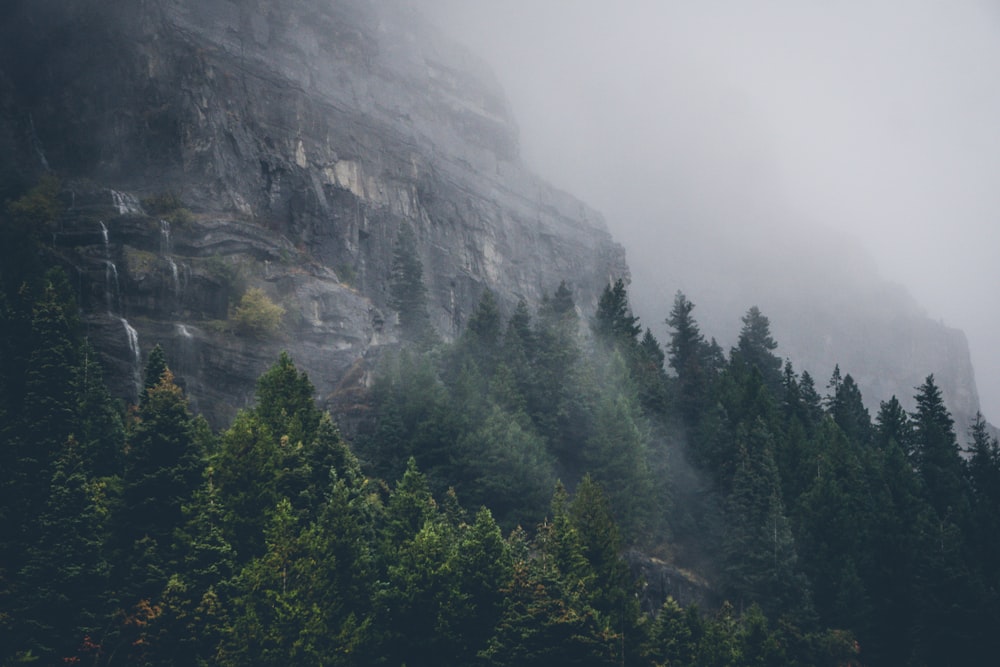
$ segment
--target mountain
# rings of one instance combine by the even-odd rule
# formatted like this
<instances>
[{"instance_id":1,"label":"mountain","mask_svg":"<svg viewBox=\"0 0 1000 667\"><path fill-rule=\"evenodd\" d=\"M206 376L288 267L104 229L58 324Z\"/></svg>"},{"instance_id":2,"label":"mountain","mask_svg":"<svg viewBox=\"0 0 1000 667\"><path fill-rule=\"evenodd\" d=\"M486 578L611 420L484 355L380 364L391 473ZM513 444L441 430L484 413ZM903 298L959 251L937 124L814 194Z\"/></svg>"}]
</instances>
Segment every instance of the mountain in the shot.
<instances>
[{"instance_id":1,"label":"mountain","mask_svg":"<svg viewBox=\"0 0 1000 667\"><path fill-rule=\"evenodd\" d=\"M655 314L670 310L665 297L680 287L696 305L694 313L705 333L727 348L736 342L741 315L754 304L770 319L779 355L791 361L797 371L809 371L822 395L836 365L857 382L872 417L878 412L879 403L895 395L907 410L915 409L914 394L929 374L933 374L955 421L960 444L965 445L967 429L981 406L965 333L931 317L904 287L883 278L873 260L851 237L818 227L805 231L792 224L775 224L771 234L761 235L756 230L731 228L725 237L698 229L678 229L671 243L657 248L637 248L629 258L636 278L635 298L637 310L652 322Z\"/></svg>"},{"instance_id":2,"label":"mountain","mask_svg":"<svg viewBox=\"0 0 1000 667\"><path fill-rule=\"evenodd\" d=\"M228 1L224 0L46 0L5 3L0 30L0 196L9 199L46 172L61 178L60 217L46 250L78 286L89 336L103 357L109 384L124 398L135 398L144 357L160 343L197 408L218 426L249 402L255 378L286 348L324 395L347 394L367 381L370 358L398 338L395 314L387 305L394 244L403 225L414 229L432 324L446 340L458 331L485 289L493 289L505 311L521 299L535 307L565 279L583 312L590 312L607 281L629 275L622 248L612 240L599 213L529 173L519 159L518 131L499 87L484 64L438 32L406 3L339 0ZM253 287L284 308L281 327L273 332L247 330L233 324L234 309Z\"/></svg>"}]
</instances>

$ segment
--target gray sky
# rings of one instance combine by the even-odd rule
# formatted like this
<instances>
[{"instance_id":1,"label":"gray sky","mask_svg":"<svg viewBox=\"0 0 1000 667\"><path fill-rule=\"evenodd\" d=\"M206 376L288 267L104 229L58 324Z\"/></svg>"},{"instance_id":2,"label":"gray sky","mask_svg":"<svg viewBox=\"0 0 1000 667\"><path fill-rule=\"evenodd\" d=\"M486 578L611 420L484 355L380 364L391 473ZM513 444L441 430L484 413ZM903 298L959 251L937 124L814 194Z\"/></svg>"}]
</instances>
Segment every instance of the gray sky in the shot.
<instances>
[{"instance_id":1,"label":"gray sky","mask_svg":"<svg viewBox=\"0 0 1000 667\"><path fill-rule=\"evenodd\" d=\"M884 278L906 285L930 316L967 332L984 414L1000 420L1000 300L1000 3L983 0L824 2L806 0L762 1L429 0L441 22L493 65L518 118L525 161L544 177L603 211L613 232L626 247L637 285L658 261L658 247L701 234L779 242L790 223L806 233L818 225L836 228L858 239L875 260ZM644 317L664 318L676 287L688 290L683 275L671 275L661 260L657 270L673 283L660 311Z\"/></svg>"}]
</instances>

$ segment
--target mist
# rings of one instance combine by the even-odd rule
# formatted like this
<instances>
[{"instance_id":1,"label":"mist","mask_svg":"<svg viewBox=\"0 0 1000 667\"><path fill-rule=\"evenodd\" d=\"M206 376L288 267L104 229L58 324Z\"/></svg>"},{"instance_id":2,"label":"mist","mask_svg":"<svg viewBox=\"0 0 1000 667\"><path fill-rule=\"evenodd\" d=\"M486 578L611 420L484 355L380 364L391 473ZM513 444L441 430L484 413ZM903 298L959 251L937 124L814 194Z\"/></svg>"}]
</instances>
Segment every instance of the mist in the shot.
<instances>
[{"instance_id":1,"label":"mist","mask_svg":"<svg viewBox=\"0 0 1000 667\"><path fill-rule=\"evenodd\" d=\"M436 21L491 64L505 90L521 131L522 157L539 174L604 212L613 235L625 246L633 273L632 300L643 321L657 332L678 288L698 304L697 315L713 322L713 306L731 331L704 329L721 340L739 330L738 316L751 303L730 304L753 273L772 272L779 282L804 266L822 281L823 263L860 262L856 275L876 274L904 286L929 316L967 333L984 415L1000 419L1000 354L993 343L1000 321L994 289L1000 284L1000 186L1000 7L985 0L852 3L774 2L702 2L527 0L426 0Z\"/></svg>"}]
</instances>

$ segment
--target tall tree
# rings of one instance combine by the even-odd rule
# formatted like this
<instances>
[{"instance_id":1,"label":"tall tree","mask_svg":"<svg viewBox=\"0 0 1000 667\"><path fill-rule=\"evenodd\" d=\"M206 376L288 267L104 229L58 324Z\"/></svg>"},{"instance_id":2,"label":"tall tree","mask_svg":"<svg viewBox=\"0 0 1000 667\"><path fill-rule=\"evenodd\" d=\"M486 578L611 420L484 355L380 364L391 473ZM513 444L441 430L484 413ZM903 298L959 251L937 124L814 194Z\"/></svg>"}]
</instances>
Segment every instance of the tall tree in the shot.
<instances>
[{"instance_id":1,"label":"tall tree","mask_svg":"<svg viewBox=\"0 0 1000 667\"><path fill-rule=\"evenodd\" d=\"M19 644L45 663L72 662L79 659L77 651L87 636L98 637L111 611L112 585L107 557L106 526L101 514L106 510L95 497L94 481L88 475L78 443L71 436L64 444L57 457L46 503L39 516L35 539L29 548L26 563L18 574L18 584L22 589L20 598L27 605L15 613L20 631Z\"/></svg>"},{"instance_id":2,"label":"tall tree","mask_svg":"<svg viewBox=\"0 0 1000 667\"><path fill-rule=\"evenodd\" d=\"M633 315L629 304L626 287L623 279L619 278L613 284L606 286L599 300L597 310L592 321L592 328L597 338L608 344L619 344L626 343L632 345L636 344L636 339L642 330L638 323L639 318Z\"/></svg>"},{"instance_id":3,"label":"tall tree","mask_svg":"<svg viewBox=\"0 0 1000 667\"><path fill-rule=\"evenodd\" d=\"M435 335L427 310L428 301L426 287L423 280L423 267L417 251L417 240L413 228L407 223L403 223L399 229L393 253L389 285L390 291L390 306L398 312L400 328L403 339L409 342L424 345L433 342Z\"/></svg>"},{"instance_id":4,"label":"tall tree","mask_svg":"<svg viewBox=\"0 0 1000 667\"><path fill-rule=\"evenodd\" d=\"M834 392L828 399L828 410L834 421L841 429L850 441L865 448L870 445L872 437L872 428L870 415L864 406L860 390L851 375L847 374L842 380L837 380ZM835 376L839 377L839 365L835 370Z\"/></svg>"},{"instance_id":5,"label":"tall tree","mask_svg":"<svg viewBox=\"0 0 1000 667\"><path fill-rule=\"evenodd\" d=\"M735 363L755 368L759 371L768 389L775 398L779 398L782 382L781 370L782 364L781 359L773 353L778 345L771 336L769 319L763 315L757 306L752 306L742 318L743 326L740 332L737 345L732 351L731 356Z\"/></svg>"},{"instance_id":6,"label":"tall tree","mask_svg":"<svg viewBox=\"0 0 1000 667\"><path fill-rule=\"evenodd\" d=\"M876 444L885 451L892 442L899 447L903 454L908 457L913 457L913 427L909 416L896 397L892 396L889 401L882 401L876 419L875 430Z\"/></svg>"},{"instance_id":7,"label":"tall tree","mask_svg":"<svg viewBox=\"0 0 1000 667\"><path fill-rule=\"evenodd\" d=\"M728 590L742 606L756 602L772 613L791 613L807 618L811 613L811 601L808 583L799 566L797 549L781 495L780 481L774 461L774 437L763 420L759 418L749 427L742 425L738 431L739 456L728 504L730 527L724 545L725 570Z\"/></svg>"},{"instance_id":8,"label":"tall tree","mask_svg":"<svg viewBox=\"0 0 1000 667\"><path fill-rule=\"evenodd\" d=\"M165 586L167 568L176 564L177 557L174 541L175 532L185 524L183 509L201 485L205 454L195 433L194 422L182 391L175 383L169 368L161 374L159 382L149 390L128 435L128 445L123 483L119 529L125 551L143 552L148 561L136 560L127 576L129 593L136 599L150 599Z\"/></svg>"},{"instance_id":9,"label":"tall tree","mask_svg":"<svg viewBox=\"0 0 1000 667\"><path fill-rule=\"evenodd\" d=\"M76 403L73 378L74 370L78 365L79 321L75 302L65 274L60 270L52 270L46 276L44 291L34 307L31 327L33 342L26 374L23 415L30 433L30 444L23 457L29 475L41 474L45 479L52 471L47 467L63 442L73 429Z\"/></svg>"},{"instance_id":10,"label":"tall tree","mask_svg":"<svg viewBox=\"0 0 1000 667\"><path fill-rule=\"evenodd\" d=\"M287 351L283 351L274 365L258 379L256 389L256 404L253 410L276 437L287 436L292 444L312 442L321 417L321 411L316 407L314 397L315 390L306 373L297 369Z\"/></svg>"},{"instance_id":11,"label":"tall tree","mask_svg":"<svg viewBox=\"0 0 1000 667\"><path fill-rule=\"evenodd\" d=\"M503 321L494 292L485 288L478 303L468 320L466 329L461 338L462 345L465 351L480 367L487 376L491 374L499 356Z\"/></svg>"},{"instance_id":12,"label":"tall tree","mask_svg":"<svg viewBox=\"0 0 1000 667\"><path fill-rule=\"evenodd\" d=\"M964 518L967 508L967 497L959 448L953 426L954 422L944 403L941 392L931 374L918 389L915 397L917 408L912 415L916 466L924 485L928 500L941 517L951 517L954 521Z\"/></svg>"},{"instance_id":13,"label":"tall tree","mask_svg":"<svg viewBox=\"0 0 1000 667\"><path fill-rule=\"evenodd\" d=\"M691 313L696 306L679 290L676 294L671 312L666 322L673 331L667 347L667 358L670 366L677 375L678 408L686 426L693 428L696 424L705 405L712 374L710 349Z\"/></svg>"}]
</instances>

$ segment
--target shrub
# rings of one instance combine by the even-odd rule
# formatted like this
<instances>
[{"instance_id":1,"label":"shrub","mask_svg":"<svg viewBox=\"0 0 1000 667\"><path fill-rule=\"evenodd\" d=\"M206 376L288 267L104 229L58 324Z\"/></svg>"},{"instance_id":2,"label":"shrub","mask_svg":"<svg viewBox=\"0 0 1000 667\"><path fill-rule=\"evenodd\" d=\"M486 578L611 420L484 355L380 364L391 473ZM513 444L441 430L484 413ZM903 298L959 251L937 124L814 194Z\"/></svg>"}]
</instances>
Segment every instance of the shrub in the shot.
<instances>
[{"instance_id":1,"label":"shrub","mask_svg":"<svg viewBox=\"0 0 1000 667\"><path fill-rule=\"evenodd\" d=\"M274 334L280 326L285 309L271 300L260 288L251 288L246 291L233 311L231 318L235 331L239 334L262 337Z\"/></svg>"},{"instance_id":2,"label":"shrub","mask_svg":"<svg viewBox=\"0 0 1000 667\"><path fill-rule=\"evenodd\" d=\"M161 192L142 199L143 208L151 215L165 219L173 225L183 226L193 219L192 213L184 206L176 193L170 192Z\"/></svg>"}]
</instances>

